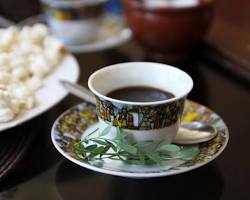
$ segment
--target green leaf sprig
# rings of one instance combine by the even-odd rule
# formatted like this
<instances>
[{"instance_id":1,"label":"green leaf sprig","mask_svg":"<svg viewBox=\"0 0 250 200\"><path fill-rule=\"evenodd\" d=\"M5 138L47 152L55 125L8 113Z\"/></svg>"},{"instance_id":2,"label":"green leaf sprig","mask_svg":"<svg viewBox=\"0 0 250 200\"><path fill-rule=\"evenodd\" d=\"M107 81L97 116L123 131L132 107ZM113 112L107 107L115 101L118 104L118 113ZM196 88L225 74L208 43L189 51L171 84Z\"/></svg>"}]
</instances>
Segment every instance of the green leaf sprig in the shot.
<instances>
[{"instance_id":1,"label":"green leaf sprig","mask_svg":"<svg viewBox=\"0 0 250 200\"><path fill-rule=\"evenodd\" d=\"M163 166L163 161L170 160L191 160L196 157L199 153L199 148L197 147L184 148L180 146L173 144L163 144L162 142L157 144L153 141L146 141L138 143L130 144L127 141L127 134L121 129L117 127L116 129L117 133L115 138L111 140L104 137L111 131L111 126L107 126L103 131L101 131L97 137L92 137L92 135L95 131L91 133L82 140L78 142L74 142L70 144L70 147L74 152L79 159L87 162L101 160L106 158L116 160L120 160L126 163L131 164L143 165L148 164L155 164Z\"/></svg>"}]
</instances>

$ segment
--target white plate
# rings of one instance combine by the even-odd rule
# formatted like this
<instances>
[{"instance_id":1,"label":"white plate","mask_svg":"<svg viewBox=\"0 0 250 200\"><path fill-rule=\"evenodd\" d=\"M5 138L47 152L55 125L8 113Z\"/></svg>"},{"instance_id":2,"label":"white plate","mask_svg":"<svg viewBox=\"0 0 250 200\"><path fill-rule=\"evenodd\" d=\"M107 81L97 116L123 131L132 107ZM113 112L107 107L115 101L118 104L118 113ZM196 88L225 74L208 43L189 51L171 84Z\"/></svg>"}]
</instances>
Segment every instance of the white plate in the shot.
<instances>
[{"instance_id":1,"label":"white plate","mask_svg":"<svg viewBox=\"0 0 250 200\"><path fill-rule=\"evenodd\" d=\"M105 50L119 46L126 42L132 37L132 33L130 29L127 27L125 22L124 21L123 17L115 15L105 15L104 18L103 22L98 33L98 35L97 40L87 44L77 45L66 45L65 43L66 48L73 53L89 53L91 52ZM46 20L44 15L37 15L26 19L18 24L18 25L22 26L27 25L32 25L36 23L46 23Z\"/></svg>"},{"instance_id":2,"label":"white plate","mask_svg":"<svg viewBox=\"0 0 250 200\"><path fill-rule=\"evenodd\" d=\"M0 131L3 131L21 124L41 114L49 109L55 105L67 95L67 91L59 84L59 80L62 79L67 80L71 82L77 82L79 75L79 66L76 60L72 55L68 54L64 58L59 66L49 75L44 79L42 87L36 92L36 99L37 105L33 109L29 110L25 110L18 114L12 121L5 123L0 123Z\"/></svg>"},{"instance_id":3,"label":"white plate","mask_svg":"<svg viewBox=\"0 0 250 200\"><path fill-rule=\"evenodd\" d=\"M207 124L213 125L218 130L218 135L208 142L200 143L198 146L200 150L199 155L190 161L171 160L166 163L163 163L165 167L170 167L170 169L166 170L154 165L134 165L126 164L118 160L103 159L101 162L90 162L84 161L78 157L69 145L73 142L78 142L86 134L90 133L98 127L98 118L95 112L95 106L91 104L83 103L71 108L58 117L52 128L51 136L53 144L56 148L64 157L78 165L94 171L112 175L133 178L147 178L168 176L186 172L200 167L210 162L219 156L225 148L229 139L229 133L226 125L218 115L206 107L191 101L186 101L183 118L182 119L183 121L190 120L200 121ZM183 145L183 148L189 148L191 145Z\"/></svg>"}]
</instances>

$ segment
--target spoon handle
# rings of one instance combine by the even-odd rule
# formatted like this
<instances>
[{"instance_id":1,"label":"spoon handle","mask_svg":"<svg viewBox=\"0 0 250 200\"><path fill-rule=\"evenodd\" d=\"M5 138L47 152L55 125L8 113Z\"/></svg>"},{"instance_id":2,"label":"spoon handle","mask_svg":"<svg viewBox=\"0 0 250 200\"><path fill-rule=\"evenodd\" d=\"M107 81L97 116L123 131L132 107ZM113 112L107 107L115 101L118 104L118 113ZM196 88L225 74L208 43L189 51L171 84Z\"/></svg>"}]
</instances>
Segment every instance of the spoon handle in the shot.
<instances>
[{"instance_id":1,"label":"spoon handle","mask_svg":"<svg viewBox=\"0 0 250 200\"><path fill-rule=\"evenodd\" d=\"M96 102L96 100L94 96L90 91L91 90L89 90L83 86L74 83L74 84L64 80L60 80L60 82L65 89L70 93L78 97L83 100L93 104L97 103Z\"/></svg>"}]
</instances>

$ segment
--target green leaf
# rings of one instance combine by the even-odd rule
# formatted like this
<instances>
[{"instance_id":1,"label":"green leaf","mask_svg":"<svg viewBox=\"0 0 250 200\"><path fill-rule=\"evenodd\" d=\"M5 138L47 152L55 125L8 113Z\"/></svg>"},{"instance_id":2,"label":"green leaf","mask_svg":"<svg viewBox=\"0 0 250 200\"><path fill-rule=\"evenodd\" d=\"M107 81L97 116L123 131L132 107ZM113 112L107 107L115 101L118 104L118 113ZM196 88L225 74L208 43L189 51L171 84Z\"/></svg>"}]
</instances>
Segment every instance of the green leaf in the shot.
<instances>
[{"instance_id":1,"label":"green leaf","mask_svg":"<svg viewBox=\"0 0 250 200\"><path fill-rule=\"evenodd\" d=\"M160 168L161 171L167 171L173 167L166 165L161 165Z\"/></svg>"},{"instance_id":2,"label":"green leaf","mask_svg":"<svg viewBox=\"0 0 250 200\"><path fill-rule=\"evenodd\" d=\"M118 127L116 127L116 136L115 140L121 143L124 143L126 140L127 136L126 132L125 132L121 129Z\"/></svg>"},{"instance_id":3,"label":"green leaf","mask_svg":"<svg viewBox=\"0 0 250 200\"><path fill-rule=\"evenodd\" d=\"M103 154L103 152L105 148L104 146L98 146L100 147L96 148L94 152L99 154Z\"/></svg>"},{"instance_id":4,"label":"green leaf","mask_svg":"<svg viewBox=\"0 0 250 200\"><path fill-rule=\"evenodd\" d=\"M91 145L90 145L85 148L87 150L91 151L97 148L97 145L95 144Z\"/></svg>"},{"instance_id":5,"label":"green leaf","mask_svg":"<svg viewBox=\"0 0 250 200\"><path fill-rule=\"evenodd\" d=\"M111 142L105 139L105 140L115 152L117 151L117 147Z\"/></svg>"},{"instance_id":6,"label":"green leaf","mask_svg":"<svg viewBox=\"0 0 250 200\"><path fill-rule=\"evenodd\" d=\"M110 148L110 146L106 146L106 148L105 146L99 156L101 158L104 154L105 156L105 154Z\"/></svg>"},{"instance_id":7,"label":"green leaf","mask_svg":"<svg viewBox=\"0 0 250 200\"><path fill-rule=\"evenodd\" d=\"M99 155L99 154L95 152L91 152L90 154L89 152L87 159L90 160L92 159L98 155Z\"/></svg>"},{"instance_id":8,"label":"green leaf","mask_svg":"<svg viewBox=\"0 0 250 200\"><path fill-rule=\"evenodd\" d=\"M82 141L80 141L81 144L86 143L84 144L88 144L89 140L85 137Z\"/></svg>"},{"instance_id":9,"label":"green leaf","mask_svg":"<svg viewBox=\"0 0 250 200\"><path fill-rule=\"evenodd\" d=\"M105 136L110 133L110 131L112 127L113 126L108 125L105 129L100 132L99 135L100 137Z\"/></svg>"},{"instance_id":10,"label":"green leaf","mask_svg":"<svg viewBox=\"0 0 250 200\"><path fill-rule=\"evenodd\" d=\"M134 145L138 150L138 152L145 153L143 154L151 152L154 148L155 144L154 142L150 140L151 141L145 141L138 143Z\"/></svg>"},{"instance_id":11,"label":"green leaf","mask_svg":"<svg viewBox=\"0 0 250 200\"><path fill-rule=\"evenodd\" d=\"M104 167L103 166L103 162L100 162L98 159L98 162L93 162L92 164L97 167L100 168Z\"/></svg>"},{"instance_id":12,"label":"green leaf","mask_svg":"<svg viewBox=\"0 0 250 200\"><path fill-rule=\"evenodd\" d=\"M118 146L123 150L131 154L136 154L137 152L137 148L131 145L123 143L117 143Z\"/></svg>"},{"instance_id":13,"label":"green leaf","mask_svg":"<svg viewBox=\"0 0 250 200\"><path fill-rule=\"evenodd\" d=\"M162 155L161 154L161 159L162 161L167 160L173 160L180 159L175 156L172 156L168 155L170 156Z\"/></svg>"},{"instance_id":14,"label":"green leaf","mask_svg":"<svg viewBox=\"0 0 250 200\"><path fill-rule=\"evenodd\" d=\"M155 152L153 152L148 154L147 153L147 157L152 161L154 162L152 163L158 164L162 163L160 162L162 161L160 156L159 153Z\"/></svg>"},{"instance_id":15,"label":"green leaf","mask_svg":"<svg viewBox=\"0 0 250 200\"><path fill-rule=\"evenodd\" d=\"M200 152L199 148L197 146L195 147L189 147L191 148L184 149L181 151L177 153L176 157L180 159L186 160L190 160L197 156Z\"/></svg>"},{"instance_id":16,"label":"green leaf","mask_svg":"<svg viewBox=\"0 0 250 200\"><path fill-rule=\"evenodd\" d=\"M85 147L83 143L84 142L80 142L78 146L78 150L81 151L85 151Z\"/></svg>"},{"instance_id":17,"label":"green leaf","mask_svg":"<svg viewBox=\"0 0 250 200\"><path fill-rule=\"evenodd\" d=\"M97 156L101 157L106 151L105 147L101 146L96 148L88 154L88 158L91 159Z\"/></svg>"},{"instance_id":18,"label":"green leaf","mask_svg":"<svg viewBox=\"0 0 250 200\"><path fill-rule=\"evenodd\" d=\"M104 141L100 139L93 139L92 137L91 141L101 145L107 145L107 142Z\"/></svg>"},{"instance_id":19,"label":"green leaf","mask_svg":"<svg viewBox=\"0 0 250 200\"><path fill-rule=\"evenodd\" d=\"M161 169L165 171L171 168L170 166L165 166L161 161L168 160L172 160L177 159L184 160L188 160L192 159L199 154L199 146L181 149L178 145L169 144L167 145L161 145L162 142L158 143L151 141L146 141L132 145L127 143L127 133L123 129L117 128L117 135L115 140L111 140L100 137L109 133L111 128L112 127L108 126L102 132L99 136L90 138L86 137L81 141L75 142L70 143L69 146L78 158L84 162L90 162L100 160L107 158L117 160L121 160L127 163L140 165L157 164L161 166ZM109 151L111 149L114 151Z\"/></svg>"},{"instance_id":20,"label":"green leaf","mask_svg":"<svg viewBox=\"0 0 250 200\"><path fill-rule=\"evenodd\" d=\"M139 160L140 160L140 164L143 165L145 164L145 157L142 153L138 152Z\"/></svg>"},{"instance_id":21,"label":"green leaf","mask_svg":"<svg viewBox=\"0 0 250 200\"><path fill-rule=\"evenodd\" d=\"M168 153L169 152L179 152L181 150L179 146L172 144L164 144L166 145L162 145L157 148L156 151L160 152L164 152L162 153L166 152Z\"/></svg>"}]
</instances>

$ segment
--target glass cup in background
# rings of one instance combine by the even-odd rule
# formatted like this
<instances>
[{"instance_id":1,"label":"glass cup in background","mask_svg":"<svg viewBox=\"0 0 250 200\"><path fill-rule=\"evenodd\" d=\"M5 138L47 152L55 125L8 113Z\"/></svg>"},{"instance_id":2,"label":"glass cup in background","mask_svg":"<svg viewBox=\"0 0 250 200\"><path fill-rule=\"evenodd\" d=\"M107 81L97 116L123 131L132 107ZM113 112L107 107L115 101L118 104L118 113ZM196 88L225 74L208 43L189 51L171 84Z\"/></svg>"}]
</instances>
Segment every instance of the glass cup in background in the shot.
<instances>
[{"instance_id":1,"label":"glass cup in background","mask_svg":"<svg viewBox=\"0 0 250 200\"><path fill-rule=\"evenodd\" d=\"M105 7L107 0L41 0L44 11L46 15L47 22L50 27L53 34L64 43L67 45L79 45L91 42L95 40L97 36L98 30L102 21L104 12L105 11Z\"/></svg>"}]
</instances>

